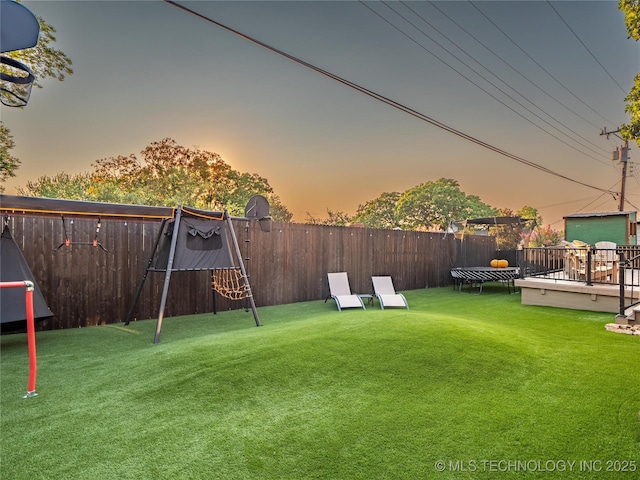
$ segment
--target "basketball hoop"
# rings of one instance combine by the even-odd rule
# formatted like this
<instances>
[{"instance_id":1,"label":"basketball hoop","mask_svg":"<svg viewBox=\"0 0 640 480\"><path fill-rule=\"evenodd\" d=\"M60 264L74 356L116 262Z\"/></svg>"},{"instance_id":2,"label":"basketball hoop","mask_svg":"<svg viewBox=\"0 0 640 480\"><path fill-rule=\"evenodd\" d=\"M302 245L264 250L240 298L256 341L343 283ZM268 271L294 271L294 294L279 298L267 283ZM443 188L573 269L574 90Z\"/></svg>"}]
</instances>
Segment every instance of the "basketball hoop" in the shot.
<instances>
[{"instance_id":1,"label":"basketball hoop","mask_svg":"<svg viewBox=\"0 0 640 480\"><path fill-rule=\"evenodd\" d=\"M18 61L10 57L0 56L0 102L5 105L11 107L21 107L27 105L30 95L32 86L35 78L29 67Z\"/></svg>"},{"instance_id":2,"label":"basketball hoop","mask_svg":"<svg viewBox=\"0 0 640 480\"><path fill-rule=\"evenodd\" d=\"M271 228L271 217L269 216L270 206L267 198L261 195L254 195L248 202L245 208L245 218L258 220L261 230L265 232L270 232Z\"/></svg>"}]
</instances>

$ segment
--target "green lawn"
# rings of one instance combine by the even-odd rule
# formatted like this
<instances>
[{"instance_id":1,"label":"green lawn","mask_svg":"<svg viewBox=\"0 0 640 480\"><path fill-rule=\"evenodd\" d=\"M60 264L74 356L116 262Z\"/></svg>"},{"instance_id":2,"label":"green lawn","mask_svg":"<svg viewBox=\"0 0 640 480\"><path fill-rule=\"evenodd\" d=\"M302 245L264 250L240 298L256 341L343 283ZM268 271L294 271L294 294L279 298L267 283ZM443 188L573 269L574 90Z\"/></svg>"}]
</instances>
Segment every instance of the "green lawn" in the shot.
<instances>
[{"instance_id":1,"label":"green lawn","mask_svg":"<svg viewBox=\"0 0 640 480\"><path fill-rule=\"evenodd\" d=\"M258 309L263 327L256 328L251 313L241 311L165 319L160 345L152 345L155 320L37 334L38 372L36 397L24 399L28 378L28 358L25 334L1 337L1 479L323 479L570 478L636 478L640 469L640 338L605 331L604 327L615 315L520 305L520 295L507 295L505 287L488 285L480 296L447 288L404 292L412 309L335 310L335 303L318 301Z\"/></svg>"}]
</instances>

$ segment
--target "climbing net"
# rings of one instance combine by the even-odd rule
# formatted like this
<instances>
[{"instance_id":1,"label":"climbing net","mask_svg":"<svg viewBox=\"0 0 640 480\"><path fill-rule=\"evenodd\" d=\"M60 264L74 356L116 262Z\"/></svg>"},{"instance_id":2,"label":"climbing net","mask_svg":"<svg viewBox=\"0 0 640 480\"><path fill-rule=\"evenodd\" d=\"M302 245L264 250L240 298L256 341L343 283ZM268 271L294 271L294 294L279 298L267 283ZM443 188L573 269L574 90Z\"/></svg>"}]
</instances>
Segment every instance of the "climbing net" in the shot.
<instances>
[{"instance_id":1,"label":"climbing net","mask_svg":"<svg viewBox=\"0 0 640 480\"><path fill-rule=\"evenodd\" d=\"M251 296L251 292L246 278L242 273L240 268L225 268L221 269L214 269L212 276L212 285L214 290L224 297L233 300L239 300L247 298Z\"/></svg>"}]
</instances>

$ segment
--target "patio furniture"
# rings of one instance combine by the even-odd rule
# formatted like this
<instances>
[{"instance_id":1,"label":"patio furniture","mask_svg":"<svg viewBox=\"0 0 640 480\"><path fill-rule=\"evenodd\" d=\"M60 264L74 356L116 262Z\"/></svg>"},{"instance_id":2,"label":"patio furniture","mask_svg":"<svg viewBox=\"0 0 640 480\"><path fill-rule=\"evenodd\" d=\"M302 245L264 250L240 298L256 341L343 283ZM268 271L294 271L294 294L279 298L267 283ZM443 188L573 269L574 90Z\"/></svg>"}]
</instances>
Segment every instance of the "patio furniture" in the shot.
<instances>
[{"instance_id":1,"label":"patio furniture","mask_svg":"<svg viewBox=\"0 0 640 480\"><path fill-rule=\"evenodd\" d=\"M613 242L604 241L596 243L593 248L588 244L577 240L570 242L562 242L566 246L564 269L567 280L578 280L582 281L587 280L587 271L590 270L590 279L593 281L608 281L616 278L617 269L616 254L616 249L617 245ZM593 251L590 260L588 254Z\"/></svg>"},{"instance_id":2,"label":"patio furniture","mask_svg":"<svg viewBox=\"0 0 640 480\"><path fill-rule=\"evenodd\" d=\"M560 245L564 245L566 249L564 257L564 271L567 279L572 280L586 280L587 262L587 250L591 247L587 244L578 240L574 240L573 242L562 241Z\"/></svg>"},{"instance_id":3,"label":"patio furniture","mask_svg":"<svg viewBox=\"0 0 640 480\"><path fill-rule=\"evenodd\" d=\"M372 282L375 296L378 298L381 309L388 307L404 307L409 310L408 302L402 293L396 293L391 276L372 276Z\"/></svg>"},{"instance_id":4,"label":"patio furniture","mask_svg":"<svg viewBox=\"0 0 640 480\"><path fill-rule=\"evenodd\" d=\"M616 251L617 245L615 242L605 241L595 242L596 251L593 259L592 278L597 281L600 280L615 280L617 277L618 268L616 258Z\"/></svg>"},{"instance_id":5,"label":"patio furniture","mask_svg":"<svg viewBox=\"0 0 640 480\"><path fill-rule=\"evenodd\" d=\"M327 273L330 292L330 297L333 298L339 311L340 311L344 308L359 308L366 309L362 299L356 294L351 293L347 272Z\"/></svg>"}]
</instances>

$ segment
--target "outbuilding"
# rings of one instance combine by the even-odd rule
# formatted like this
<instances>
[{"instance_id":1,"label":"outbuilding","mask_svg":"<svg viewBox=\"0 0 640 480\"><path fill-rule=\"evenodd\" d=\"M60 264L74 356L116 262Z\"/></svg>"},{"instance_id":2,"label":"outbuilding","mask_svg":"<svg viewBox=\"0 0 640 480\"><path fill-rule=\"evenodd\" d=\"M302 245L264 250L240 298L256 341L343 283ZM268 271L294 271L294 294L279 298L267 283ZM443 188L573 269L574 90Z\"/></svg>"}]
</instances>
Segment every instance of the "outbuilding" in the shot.
<instances>
[{"instance_id":1,"label":"outbuilding","mask_svg":"<svg viewBox=\"0 0 640 480\"><path fill-rule=\"evenodd\" d=\"M570 241L579 240L594 246L595 242L606 241L614 242L618 245L637 245L637 212L633 211L627 211L625 212L608 212L575 214L564 217L564 222L565 240Z\"/></svg>"}]
</instances>

